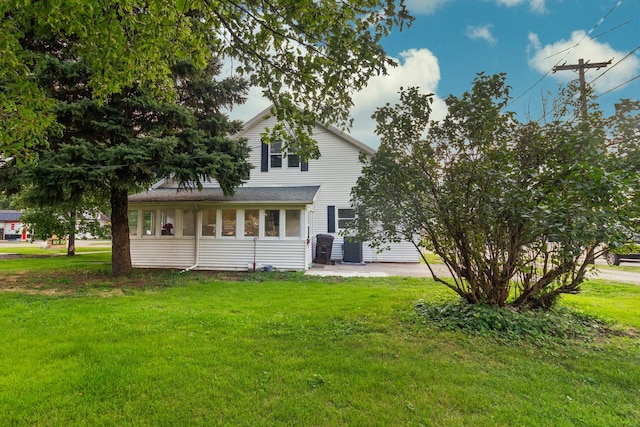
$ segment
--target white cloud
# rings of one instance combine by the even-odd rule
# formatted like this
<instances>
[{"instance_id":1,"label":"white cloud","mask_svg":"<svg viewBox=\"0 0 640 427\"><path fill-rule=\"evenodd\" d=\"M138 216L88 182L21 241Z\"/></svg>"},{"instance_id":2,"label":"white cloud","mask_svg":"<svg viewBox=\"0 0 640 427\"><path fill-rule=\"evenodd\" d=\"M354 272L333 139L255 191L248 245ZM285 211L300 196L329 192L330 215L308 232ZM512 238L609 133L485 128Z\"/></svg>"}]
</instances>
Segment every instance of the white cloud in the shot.
<instances>
[{"instance_id":1,"label":"white cloud","mask_svg":"<svg viewBox=\"0 0 640 427\"><path fill-rule=\"evenodd\" d=\"M352 136L362 142L374 147L379 146L379 138L374 134L376 123L371 117L377 107L381 107L387 103L394 104L399 101L398 93L401 87L419 86L423 93L436 93L440 79L440 70L438 61L431 51L424 49L411 49L400 53L400 58L394 58L399 65L395 68L389 68L387 76L377 76L371 79L367 87L353 96L354 106L351 111L354 120L353 127L347 132ZM231 118L244 121L248 121L271 104L262 96L260 88L252 88L247 101L244 105L236 106L230 114ZM436 97L432 106L432 118L438 120L443 118L446 114L446 107L444 101Z\"/></svg>"},{"instance_id":2,"label":"white cloud","mask_svg":"<svg viewBox=\"0 0 640 427\"><path fill-rule=\"evenodd\" d=\"M477 39L484 40L493 46L497 43L497 39L493 35L491 31L492 25L488 25L478 26L467 26L466 31L466 35L471 39Z\"/></svg>"},{"instance_id":3,"label":"white cloud","mask_svg":"<svg viewBox=\"0 0 640 427\"><path fill-rule=\"evenodd\" d=\"M508 7L512 7L517 6L524 3L528 3L531 11L538 13L542 13L546 12L546 7L545 0L497 0L498 5L503 5Z\"/></svg>"},{"instance_id":4,"label":"white cloud","mask_svg":"<svg viewBox=\"0 0 640 427\"><path fill-rule=\"evenodd\" d=\"M586 69L585 74L587 83L597 79L593 84L597 92L603 92L613 88L625 82L640 73L640 59L636 56L631 56L618 64L615 64L626 56L627 52L618 51L606 43L601 43L587 37L585 31L580 30L573 32L568 40L560 40L550 44L542 45L537 34L533 33L529 34L529 44L528 48L530 56L529 65L542 73L546 73L556 65L571 64L578 64L578 60L582 59L586 62L596 63L605 62L613 59L612 64L606 68L596 69ZM549 75L564 83L579 77L576 72L565 71L560 71ZM599 77L603 72L607 73Z\"/></svg>"},{"instance_id":5,"label":"white cloud","mask_svg":"<svg viewBox=\"0 0 640 427\"><path fill-rule=\"evenodd\" d=\"M379 139L374 133L376 123L371 117L377 107L381 107L387 103L394 104L399 101L398 93L401 87L418 86L423 93L436 93L441 76L438 60L429 49L411 49L400 53L400 58L396 59L398 66L389 70L388 75L375 77L370 80L367 88L354 95L354 106L352 113L354 120L354 126L350 134L361 141L375 147L379 144ZM446 106L443 100L436 97L432 106L432 118L438 120L443 118L446 114Z\"/></svg>"},{"instance_id":6,"label":"white cloud","mask_svg":"<svg viewBox=\"0 0 640 427\"><path fill-rule=\"evenodd\" d=\"M377 76L372 78L366 88L353 95L354 106L351 111L353 119L353 127L347 132L356 139L375 148L381 143L375 133L376 123L371 117L377 107L381 107L387 103L394 104L399 101L398 93L401 87L419 86L422 93L437 93L438 85L440 81L440 67L438 60L429 49L411 49L400 53L400 58L394 58L398 65L394 68L389 68L387 76ZM270 102L262 96L262 90L254 87L250 90L247 102L242 105L235 106L229 115L232 119L245 121L249 120L269 106ZM446 106L443 100L437 97L432 104L431 117L435 120L441 120L446 114Z\"/></svg>"},{"instance_id":7,"label":"white cloud","mask_svg":"<svg viewBox=\"0 0 640 427\"><path fill-rule=\"evenodd\" d=\"M412 14L428 14L433 13L437 9L452 0L406 0L406 4L408 11Z\"/></svg>"},{"instance_id":8,"label":"white cloud","mask_svg":"<svg viewBox=\"0 0 640 427\"><path fill-rule=\"evenodd\" d=\"M230 119L238 120L245 122L251 119L259 113L271 105L271 103L266 97L262 96L262 89L254 86L250 88L246 103L239 105L234 105L233 109L228 112Z\"/></svg>"}]
</instances>

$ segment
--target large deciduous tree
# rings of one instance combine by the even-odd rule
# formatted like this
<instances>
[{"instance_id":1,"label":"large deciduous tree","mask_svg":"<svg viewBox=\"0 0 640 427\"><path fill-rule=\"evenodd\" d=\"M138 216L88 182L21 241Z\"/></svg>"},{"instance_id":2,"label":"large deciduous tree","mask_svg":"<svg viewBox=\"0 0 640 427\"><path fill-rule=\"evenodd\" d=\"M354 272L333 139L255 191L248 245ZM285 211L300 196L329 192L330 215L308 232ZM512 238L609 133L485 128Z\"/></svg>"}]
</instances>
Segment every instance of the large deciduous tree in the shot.
<instances>
[{"instance_id":1,"label":"large deciduous tree","mask_svg":"<svg viewBox=\"0 0 640 427\"><path fill-rule=\"evenodd\" d=\"M364 172L352 191L354 205L358 208L357 232L380 246L403 239L414 240L418 249L425 247L434 250L443 260L454 277L451 281L434 276L436 280L451 288L469 303L549 309L562 293L577 293L590 267L589 262L603 250L602 243L618 244L626 240L632 231L638 212L634 203L638 188L639 135L637 121L638 104L628 101L621 102L614 117L607 121L592 102L586 116L581 109L582 96L593 99L573 84L562 93L549 123L519 123L512 113L504 111L510 97L505 75L488 76L479 74L470 92L447 98L448 114L441 122L429 121L431 96L422 94L415 88L402 90L399 105L381 107L374 115L378 122L377 131L382 140L379 150L370 160L364 159Z\"/></svg>"},{"instance_id":2,"label":"large deciduous tree","mask_svg":"<svg viewBox=\"0 0 640 427\"><path fill-rule=\"evenodd\" d=\"M46 57L31 50L28 45L30 40L57 40L92 71L85 87L97 99L104 101L135 86L159 88L151 96L170 99L175 95L172 74L175 62L187 59L200 68L204 68L212 56L225 60L236 75L250 79L251 84L262 87L264 95L272 101L280 124L271 130L270 137L282 139L305 158L318 156L317 146L309 137L310 128L318 121L344 126L348 126L351 94L365 86L371 76L384 73L392 62L380 46L380 40L394 28L409 24L411 20L401 0L271 0L249 1L221 0L103 0L97 1L79 0L36 1L5 0L0 4L0 155L24 160L31 158L30 148L47 142L46 133L55 123L55 100L33 75L34 69L41 67Z\"/></svg>"}]
</instances>

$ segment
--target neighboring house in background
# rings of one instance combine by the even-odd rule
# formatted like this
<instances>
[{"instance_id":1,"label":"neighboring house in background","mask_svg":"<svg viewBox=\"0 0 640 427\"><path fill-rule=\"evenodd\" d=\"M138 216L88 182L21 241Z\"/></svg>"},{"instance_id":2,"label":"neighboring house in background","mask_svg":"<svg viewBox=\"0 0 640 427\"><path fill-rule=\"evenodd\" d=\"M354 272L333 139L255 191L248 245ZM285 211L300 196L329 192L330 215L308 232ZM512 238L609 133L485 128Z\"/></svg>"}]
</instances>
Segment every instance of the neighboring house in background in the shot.
<instances>
[{"instance_id":1,"label":"neighboring house in background","mask_svg":"<svg viewBox=\"0 0 640 427\"><path fill-rule=\"evenodd\" d=\"M98 213L94 216L87 213L84 216L85 220L95 220L100 228L102 229L102 233L98 232L95 234L89 231L83 232L77 232L75 237L82 240L95 239L109 239L111 234L110 232L111 224L110 217L107 215L102 213Z\"/></svg>"},{"instance_id":2,"label":"neighboring house in background","mask_svg":"<svg viewBox=\"0 0 640 427\"><path fill-rule=\"evenodd\" d=\"M372 155L376 151L335 128L316 125L312 134L321 151L321 159L301 162L294 153L283 153L280 144L262 144L260 135L267 127L272 128L276 122L267 109L245 124L238 137L246 137L252 150L249 161L253 165L248 182L237 189L235 196L225 197L217 182L207 183L202 191L178 191L175 183L163 180L147 191L129 196L129 213L132 265L141 268L176 268L212 270L244 270L269 266L281 270L305 270L311 267L316 248L317 234L334 236L330 257L334 262L343 260L343 238L339 232L354 218L355 212L350 205L351 191L361 173L360 152ZM350 252L348 262L419 262L419 255L412 243L406 242L392 245L391 249L379 253L365 243L347 242Z\"/></svg>"},{"instance_id":3,"label":"neighboring house in background","mask_svg":"<svg viewBox=\"0 0 640 427\"><path fill-rule=\"evenodd\" d=\"M12 210L0 210L0 240L13 240L22 239L26 240L28 236L26 227L21 223L20 219L22 214L20 211Z\"/></svg>"}]
</instances>

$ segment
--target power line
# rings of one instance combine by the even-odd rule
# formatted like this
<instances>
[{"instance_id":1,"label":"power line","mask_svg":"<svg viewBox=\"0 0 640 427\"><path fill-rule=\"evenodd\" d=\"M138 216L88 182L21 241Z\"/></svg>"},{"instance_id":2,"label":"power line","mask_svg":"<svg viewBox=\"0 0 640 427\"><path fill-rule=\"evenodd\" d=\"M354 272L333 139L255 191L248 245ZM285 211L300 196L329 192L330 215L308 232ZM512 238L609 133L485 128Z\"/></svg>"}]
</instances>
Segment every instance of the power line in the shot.
<instances>
[{"instance_id":1,"label":"power line","mask_svg":"<svg viewBox=\"0 0 640 427\"><path fill-rule=\"evenodd\" d=\"M589 82L591 84L598 80L600 78L612 69L614 68L621 63L626 60L633 55L636 51L640 50L640 46L637 46L635 49L630 52L624 57L618 61L609 68L608 67L605 71Z\"/></svg>"},{"instance_id":2,"label":"power line","mask_svg":"<svg viewBox=\"0 0 640 427\"><path fill-rule=\"evenodd\" d=\"M539 79L532 85L527 89L520 95L516 97L508 103L505 107L506 108L515 102L520 99L534 88L545 78L552 72L554 68L560 64L569 54L572 50L583 42L585 38L589 37L592 32L602 24L611 13L615 10L622 4L624 0L619 0L610 10L601 17L598 21L575 45L571 47L561 59L548 71Z\"/></svg>"},{"instance_id":3,"label":"power line","mask_svg":"<svg viewBox=\"0 0 640 427\"><path fill-rule=\"evenodd\" d=\"M600 97L616 90L619 88L624 86L639 78L640 78L640 74L632 78L604 92L597 96Z\"/></svg>"},{"instance_id":4,"label":"power line","mask_svg":"<svg viewBox=\"0 0 640 427\"><path fill-rule=\"evenodd\" d=\"M607 30L594 36L589 38L589 40L594 40L608 33L618 29L623 26L635 21L635 19L633 19L625 22ZM569 47L561 50L546 57L543 59L549 59L564 52L572 50L573 48L577 47L580 42L579 42Z\"/></svg>"}]
</instances>

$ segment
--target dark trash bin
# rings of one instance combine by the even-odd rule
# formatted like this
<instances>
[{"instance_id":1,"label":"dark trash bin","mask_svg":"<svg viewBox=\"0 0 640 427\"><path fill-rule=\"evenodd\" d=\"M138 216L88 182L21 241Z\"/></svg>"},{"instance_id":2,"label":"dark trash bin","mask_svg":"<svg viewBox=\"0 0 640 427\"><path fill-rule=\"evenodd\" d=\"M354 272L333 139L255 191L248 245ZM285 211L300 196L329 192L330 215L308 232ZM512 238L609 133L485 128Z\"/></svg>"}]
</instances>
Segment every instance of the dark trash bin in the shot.
<instances>
[{"instance_id":1,"label":"dark trash bin","mask_svg":"<svg viewBox=\"0 0 640 427\"><path fill-rule=\"evenodd\" d=\"M327 234L318 234L316 237L316 251L314 261L316 263L331 264L331 255L334 236Z\"/></svg>"}]
</instances>

